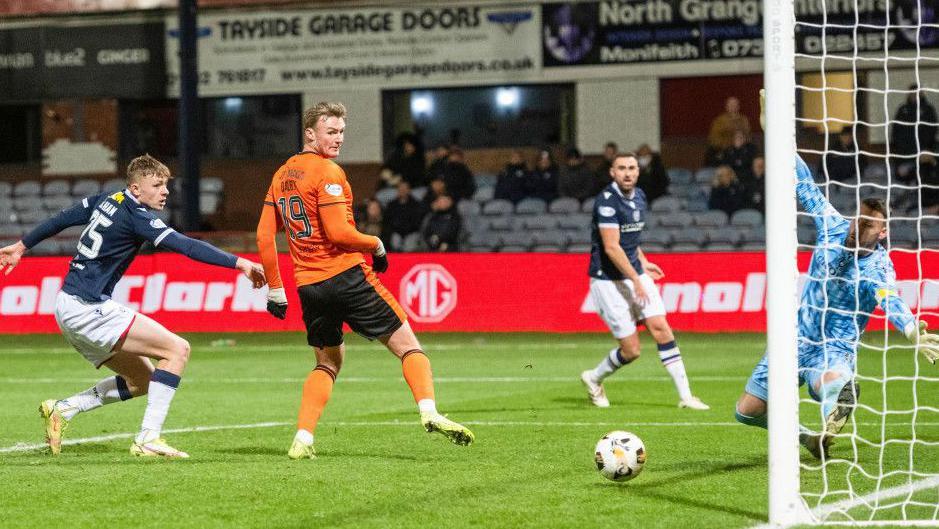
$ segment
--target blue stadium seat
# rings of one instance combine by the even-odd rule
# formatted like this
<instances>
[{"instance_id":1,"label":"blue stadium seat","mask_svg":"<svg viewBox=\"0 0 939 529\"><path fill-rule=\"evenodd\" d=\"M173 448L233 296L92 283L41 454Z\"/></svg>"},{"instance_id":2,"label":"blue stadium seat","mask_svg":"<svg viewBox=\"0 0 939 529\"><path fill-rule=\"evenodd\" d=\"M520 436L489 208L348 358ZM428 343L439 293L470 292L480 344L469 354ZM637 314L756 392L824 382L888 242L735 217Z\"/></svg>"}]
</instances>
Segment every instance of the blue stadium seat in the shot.
<instances>
[{"instance_id":1,"label":"blue stadium seat","mask_svg":"<svg viewBox=\"0 0 939 529\"><path fill-rule=\"evenodd\" d=\"M552 230L558 228L558 223L555 217L544 215L537 216L533 216L522 218L524 229L541 231L546 230Z\"/></svg>"},{"instance_id":2,"label":"blue stadium seat","mask_svg":"<svg viewBox=\"0 0 939 529\"><path fill-rule=\"evenodd\" d=\"M126 187L126 183L125 179L121 178L116 178L105 181L101 187L101 192L112 191L120 191ZM174 179L174 182L179 182L181 185L182 179Z\"/></svg>"},{"instance_id":3,"label":"blue stadium seat","mask_svg":"<svg viewBox=\"0 0 939 529\"><path fill-rule=\"evenodd\" d=\"M703 228L721 228L727 224L727 215L724 211L718 210L711 210L705 212L699 213L693 216L694 222L695 225Z\"/></svg>"},{"instance_id":4,"label":"blue stadium seat","mask_svg":"<svg viewBox=\"0 0 939 529\"><path fill-rule=\"evenodd\" d=\"M548 212L562 214L572 214L580 211L581 204L576 199L569 197L562 197L552 201L548 209Z\"/></svg>"},{"instance_id":5,"label":"blue stadium seat","mask_svg":"<svg viewBox=\"0 0 939 529\"><path fill-rule=\"evenodd\" d=\"M581 212L586 213L592 213L595 199L593 196L584 200L581 204Z\"/></svg>"},{"instance_id":6,"label":"blue stadium seat","mask_svg":"<svg viewBox=\"0 0 939 529\"><path fill-rule=\"evenodd\" d=\"M35 196L39 196L41 191L41 187L39 182L30 180L31 181L25 181L15 184L13 188L13 196L18 197Z\"/></svg>"},{"instance_id":7,"label":"blue stadium seat","mask_svg":"<svg viewBox=\"0 0 939 529\"><path fill-rule=\"evenodd\" d=\"M695 174L694 179L695 183L705 185L703 184L709 185L712 183L716 172L716 168L710 167L706 167L698 170Z\"/></svg>"},{"instance_id":8,"label":"blue stadium seat","mask_svg":"<svg viewBox=\"0 0 939 529\"><path fill-rule=\"evenodd\" d=\"M567 245L569 239L567 234L563 232L555 230L547 230L533 233L536 246L543 246L545 245L559 247L563 247Z\"/></svg>"},{"instance_id":9,"label":"blue stadium seat","mask_svg":"<svg viewBox=\"0 0 939 529\"><path fill-rule=\"evenodd\" d=\"M418 187L412 188L411 193L415 200L422 201L426 195L428 191L428 186L420 186Z\"/></svg>"},{"instance_id":10,"label":"blue stadium seat","mask_svg":"<svg viewBox=\"0 0 939 529\"><path fill-rule=\"evenodd\" d=\"M582 244L572 244L568 245L566 249L567 253L589 253L592 248L590 244Z\"/></svg>"},{"instance_id":11,"label":"blue stadium seat","mask_svg":"<svg viewBox=\"0 0 939 529\"><path fill-rule=\"evenodd\" d=\"M547 212L547 205L543 200L536 198L525 198L518 203L515 208L515 213L522 215L541 214Z\"/></svg>"},{"instance_id":12,"label":"blue stadium seat","mask_svg":"<svg viewBox=\"0 0 939 529\"><path fill-rule=\"evenodd\" d=\"M397 190L392 187L386 187L379 190L375 193L374 198L381 203L382 207L386 207L397 195Z\"/></svg>"},{"instance_id":13,"label":"blue stadium seat","mask_svg":"<svg viewBox=\"0 0 939 529\"><path fill-rule=\"evenodd\" d=\"M693 174L688 168L671 168L667 170L671 184L673 185L684 186L693 182Z\"/></svg>"},{"instance_id":14,"label":"blue stadium seat","mask_svg":"<svg viewBox=\"0 0 939 529\"><path fill-rule=\"evenodd\" d=\"M83 179L76 182L72 187L71 193L73 197L82 198L97 194L100 192L101 185L98 181L89 179Z\"/></svg>"},{"instance_id":15,"label":"blue stadium seat","mask_svg":"<svg viewBox=\"0 0 939 529\"><path fill-rule=\"evenodd\" d=\"M699 247L707 243L708 239L707 233L703 230L695 227L690 227L677 230L671 232L673 242L673 246L684 244L694 244L699 246Z\"/></svg>"},{"instance_id":16,"label":"blue stadium seat","mask_svg":"<svg viewBox=\"0 0 939 529\"><path fill-rule=\"evenodd\" d=\"M588 214L572 214L570 215L562 215L557 218L558 224L559 227L566 230L574 230L589 229L592 218L592 216Z\"/></svg>"},{"instance_id":17,"label":"blue stadium seat","mask_svg":"<svg viewBox=\"0 0 939 529\"><path fill-rule=\"evenodd\" d=\"M672 236L670 232L663 229L657 230L644 230L641 237L641 246L644 250L647 244L647 243L656 245L662 247L667 247L672 241Z\"/></svg>"},{"instance_id":18,"label":"blue stadium seat","mask_svg":"<svg viewBox=\"0 0 939 529\"><path fill-rule=\"evenodd\" d=\"M709 249L714 249L713 246L718 245L729 246L731 250L739 243L741 236L740 232L736 229L728 227L708 231Z\"/></svg>"},{"instance_id":19,"label":"blue stadium seat","mask_svg":"<svg viewBox=\"0 0 939 529\"><path fill-rule=\"evenodd\" d=\"M482 211L483 215L511 215L514 211L514 206L510 201L499 199L495 200L492 200L483 204Z\"/></svg>"},{"instance_id":20,"label":"blue stadium seat","mask_svg":"<svg viewBox=\"0 0 939 529\"><path fill-rule=\"evenodd\" d=\"M69 195L70 191L70 184L68 181L61 179L47 181L43 186L42 191L42 195L46 196L63 195Z\"/></svg>"},{"instance_id":21,"label":"blue stadium seat","mask_svg":"<svg viewBox=\"0 0 939 529\"><path fill-rule=\"evenodd\" d=\"M472 216L481 214L481 207L479 203L474 201L462 200L457 205L457 209L463 217Z\"/></svg>"},{"instance_id":22,"label":"blue stadium seat","mask_svg":"<svg viewBox=\"0 0 939 529\"><path fill-rule=\"evenodd\" d=\"M490 201L494 199L495 188L491 186L481 186L483 187L478 187L476 191L473 196L473 200L481 203L485 203Z\"/></svg>"},{"instance_id":23,"label":"blue stadium seat","mask_svg":"<svg viewBox=\"0 0 939 529\"><path fill-rule=\"evenodd\" d=\"M7 197L11 197L13 190L13 186L11 183L4 181L0 181L0 198Z\"/></svg>"},{"instance_id":24,"label":"blue stadium seat","mask_svg":"<svg viewBox=\"0 0 939 529\"><path fill-rule=\"evenodd\" d=\"M498 216L488 217L488 229L494 231L510 231L514 229L513 217L505 215L506 216Z\"/></svg>"},{"instance_id":25,"label":"blue stadium seat","mask_svg":"<svg viewBox=\"0 0 939 529\"><path fill-rule=\"evenodd\" d=\"M654 201L651 206L650 210L654 212L668 213L682 210L683 206L682 202L679 198L671 196L662 196Z\"/></svg>"},{"instance_id":26,"label":"blue stadium seat","mask_svg":"<svg viewBox=\"0 0 939 529\"><path fill-rule=\"evenodd\" d=\"M763 225L763 216L760 211L753 209L742 209L733 213L730 220L730 225L737 227L744 227L748 228Z\"/></svg>"},{"instance_id":27,"label":"blue stadium seat","mask_svg":"<svg viewBox=\"0 0 939 529\"><path fill-rule=\"evenodd\" d=\"M685 228L693 225L693 218L691 214L681 211L674 211L667 214L659 215L657 221L659 226L671 228Z\"/></svg>"}]
</instances>

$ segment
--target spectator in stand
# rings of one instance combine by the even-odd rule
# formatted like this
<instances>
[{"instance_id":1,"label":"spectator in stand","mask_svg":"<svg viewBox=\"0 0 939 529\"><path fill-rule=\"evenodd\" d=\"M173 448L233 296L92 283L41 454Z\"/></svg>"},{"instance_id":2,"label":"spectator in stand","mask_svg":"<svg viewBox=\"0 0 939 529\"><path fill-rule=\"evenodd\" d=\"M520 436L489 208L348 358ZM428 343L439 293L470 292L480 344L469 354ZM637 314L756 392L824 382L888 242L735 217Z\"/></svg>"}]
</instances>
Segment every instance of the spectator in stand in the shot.
<instances>
[{"instance_id":1,"label":"spectator in stand","mask_svg":"<svg viewBox=\"0 0 939 529\"><path fill-rule=\"evenodd\" d=\"M447 192L455 203L472 197L476 190L476 185L474 175L465 163L463 152L460 148L452 148L449 153L448 160L444 167L441 177L446 187Z\"/></svg>"},{"instance_id":2,"label":"spectator in stand","mask_svg":"<svg viewBox=\"0 0 939 529\"><path fill-rule=\"evenodd\" d=\"M729 97L725 103L725 112L715 118L710 127L708 137L708 148L706 164L710 166L720 165L722 163L719 159L720 154L726 149L734 145L734 137L736 132L742 132L745 138L749 138L751 131L749 121L746 115L740 113L740 100L735 97Z\"/></svg>"},{"instance_id":3,"label":"spectator in stand","mask_svg":"<svg viewBox=\"0 0 939 529\"><path fill-rule=\"evenodd\" d=\"M841 130L832 146L832 148L823 155L819 170L822 174L826 174L829 179L838 181L857 182L866 164L866 158L858 152L858 148L854 141L854 135L850 128L846 127Z\"/></svg>"},{"instance_id":4,"label":"spectator in stand","mask_svg":"<svg viewBox=\"0 0 939 529\"><path fill-rule=\"evenodd\" d=\"M383 240L386 239L383 224L383 211L380 201L370 197L364 205L356 208L355 219L356 228L362 233L378 237Z\"/></svg>"},{"instance_id":5,"label":"spectator in stand","mask_svg":"<svg viewBox=\"0 0 939 529\"><path fill-rule=\"evenodd\" d=\"M440 195L432 202L430 214L425 219L423 231L423 238L429 250L439 252L457 251L461 226L461 218L455 206L454 200L448 195Z\"/></svg>"},{"instance_id":6,"label":"spectator in stand","mask_svg":"<svg viewBox=\"0 0 939 529\"><path fill-rule=\"evenodd\" d=\"M560 196L571 197L581 201L589 197L595 196L594 189L594 173L587 167L580 151L574 147L567 149L565 164L560 170L559 177L559 192Z\"/></svg>"},{"instance_id":7,"label":"spectator in stand","mask_svg":"<svg viewBox=\"0 0 939 529\"><path fill-rule=\"evenodd\" d=\"M747 135L741 131L736 131L733 135L733 141L732 145L721 152L719 158L721 165L729 165L734 171L740 181L745 182L749 180L751 175L753 161L758 154L756 146L750 142Z\"/></svg>"},{"instance_id":8,"label":"spectator in stand","mask_svg":"<svg viewBox=\"0 0 939 529\"><path fill-rule=\"evenodd\" d=\"M558 195L559 169L549 150L545 149L540 151L536 160L535 168L530 174L527 188L529 197L538 198L546 202L552 202Z\"/></svg>"},{"instance_id":9,"label":"spectator in stand","mask_svg":"<svg viewBox=\"0 0 939 529\"><path fill-rule=\"evenodd\" d=\"M636 156L640 170L637 186L642 189L646 196L647 203L652 203L655 199L668 193L668 188L670 184L670 178L659 153L653 151L648 144L643 144L636 150Z\"/></svg>"},{"instance_id":10,"label":"spectator in stand","mask_svg":"<svg viewBox=\"0 0 939 529\"><path fill-rule=\"evenodd\" d=\"M440 196L449 194L445 183L441 177L432 179L429 184L428 189L421 201L425 214L429 211L433 202Z\"/></svg>"},{"instance_id":11,"label":"spectator in stand","mask_svg":"<svg viewBox=\"0 0 939 529\"><path fill-rule=\"evenodd\" d=\"M745 194L746 207L765 212L765 203L764 199L765 187L765 160L761 155L753 159L751 177L748 181L742 183Z\"/></svg>"},{"instance_id":12,"label":"spectator in stand","mask_svg":"<svg viewBox=\"0 0 939 529\"><path fill-rule=\"evenodd\" d=\"M418 187L426 184L425 156L421 149L419 149L417 141L413 135L408 134L400 136L397 142L398 145L395 151L389 158L386 164L393 173L398 174L413 187Z\"/></svg>"},{"instance_id":13,"label":"spectator in stand","mask_svg":"<svg viewBox=\"0 0 939 529\"><path fill-rule=\"evenodd\" d=\"M618 145L614 142L610 141L605 144L602 155L603 157L601 162L594 172L593 197L610 184L611 178L609 170L612 165L613 160L618 153Z\"/></svg>"},{"instance_id":14,"label":"spectator in stand","mask_svg":"<svg viewBox=\"0 0 939 529\"><path fill-rule=\"evenodd\" d=\"M406 181L402 181L397 188L397 196L386 206L384 218L386 231L391 249L400 251L405 237L420 230L422 221L428 210L426 205L416 199L411 193L411 187Z\"/></svg>"},{"instance_id":15,"label":"spectator in stand","mask_svg":"<svg viewBox=\"0 0 939 529\"><path fill-rule=\"evenodd\" d=\"M433 153L433 157L428 167L427 174L427 180L429 181L442 176L449 157L450 151L449 146L440 143L435 149Z\"/></svg>"},{"instance_id":16,"label":"spectator in stand","mask_svg":"<svg viewBox=\"0 0 939 529\"><path fill-rule=\"evenodd\" d=\"M529 169L520 152L514 149L510 155L510 159L498 176L494 194L495 199L509 200L514 204L526 197L526 186L529 176Z\"/></svg>"},{"instance_id":17,"label":"spectator in stand","mask_svg":"<svg viewBox=\"0 0 939 529\"><path fill-rule=\"evenodd\" d=\"M738 210L746 206L745 194L743 188L737 180L736 175L732 168L726 165L722 165L717 168L712 186L708 203L709 209L716 210L722 210L729 216Z\"/></svg>"},{"instance_id":18,"label":"spectator in stand","mask_svg":"<svg viewBox=\"0 0 939 529\"><path fill-rule=\"evenodd\" d=\"M911 183L915 178L916 159L912 156L924 151L935 151L939 121L935 107L926 99L925 94L915 83L908 87L910 91L904 104L898 108L891 127L890 136L891 142L890 147L891 153L900 156L894 160L895 171L904 183Z\"/></svg>"},{"instance_id":19,"label":"spectator in stand","mask_svg":"<svg viewBox=\"0 0 939 529\"><path fill-rule=\"evenodd\" d=\"M922 211L923 215L939 215L939 163L934 155L927 153L922 153L919 158L919 172L920 196Z\"/></svg>"}]
</instances>

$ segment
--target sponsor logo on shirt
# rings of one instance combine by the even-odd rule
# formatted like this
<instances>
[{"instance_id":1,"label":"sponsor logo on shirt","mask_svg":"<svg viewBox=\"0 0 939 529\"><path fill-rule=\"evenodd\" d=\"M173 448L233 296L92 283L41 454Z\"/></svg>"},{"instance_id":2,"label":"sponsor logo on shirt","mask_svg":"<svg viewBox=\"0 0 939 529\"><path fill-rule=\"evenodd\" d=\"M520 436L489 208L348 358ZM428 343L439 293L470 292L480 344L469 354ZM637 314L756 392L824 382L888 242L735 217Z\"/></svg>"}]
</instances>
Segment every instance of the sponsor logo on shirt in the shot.
<instances>
[{"instance_id":1,"label":"sponsor logo on shirt","mask_svg":"<svg viewBox=\"0 0 939 529\"><path fill-rule=\"evenodd\" d=\"M167 225L160 219L156 218L149 221L149 225L155 229L162 229L167 228Z\"/></svg>"},{"instance_id":2,"label":"sponsor logo on shirt","mask_svg":"<svg viewBox=\"0 0 939 529\"><path fill-rule=\"evenodd\" d=\"M609 206L602 206L598 208L598 212L600 216L610 217L614 216L616 212L614 208Z\"/></svg>"},{"instance_id":3,"label":"sponsor logo on shirt","mask_svg":"<svg viewBox=\"0 0 939 529\"><path fill-rule=\"evenodd\" d=\"M326 184L325 189L326 193L332 196L336 196L337 197L342 195L343 190L341 184Z\"/></svg>"}]
</instances>

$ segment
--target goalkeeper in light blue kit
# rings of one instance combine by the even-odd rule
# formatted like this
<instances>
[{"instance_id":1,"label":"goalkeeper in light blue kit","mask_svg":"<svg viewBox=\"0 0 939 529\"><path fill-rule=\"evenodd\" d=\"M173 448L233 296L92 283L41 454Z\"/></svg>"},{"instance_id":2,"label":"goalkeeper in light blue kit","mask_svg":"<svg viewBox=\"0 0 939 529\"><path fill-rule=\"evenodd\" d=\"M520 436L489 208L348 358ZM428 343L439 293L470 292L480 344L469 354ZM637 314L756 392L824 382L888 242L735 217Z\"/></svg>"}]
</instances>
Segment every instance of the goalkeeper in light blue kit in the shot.
<instances>
[{"instance_id":1,"label":"goalkeeper in light blue kit","mask_svg":"<svg viewBox=\"0 0 939 529\"><path fill-rule=\"evenodd\" d=\"M925 322L918 322L906 305L897 294L895 270L886 250L880 243L887 237L886 206L879 198L862 199L857 219L850 221L838 213L819 190L807 165L798 156L796 194L801 207L813 217L818 235L800 302L798 317L798 363L800 384L807 383L810 396L821 404L825 424L822 433L816 434L803 430L799 441L816 459L826 455L833 438L845 425L856 403L859 388L853 380L859 341L872 313L878 305L885 311L890 322L915 344L931 364L939 357L939 335L926 333ZM767 427L766 405L768 392L768 374L767 359L765 355L755 368L736 406L736 420L747 425Z\"/></svg>"}]
</instances>

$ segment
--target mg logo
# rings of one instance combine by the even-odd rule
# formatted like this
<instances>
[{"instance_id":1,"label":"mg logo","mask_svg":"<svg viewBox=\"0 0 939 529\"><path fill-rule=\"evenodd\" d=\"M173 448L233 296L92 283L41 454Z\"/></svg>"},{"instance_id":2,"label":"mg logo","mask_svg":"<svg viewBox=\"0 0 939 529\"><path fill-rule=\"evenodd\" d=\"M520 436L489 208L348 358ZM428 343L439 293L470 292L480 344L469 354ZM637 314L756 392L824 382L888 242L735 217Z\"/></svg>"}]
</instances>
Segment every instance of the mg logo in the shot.
<instances>
[{"instance_id":1,"label":"mg logo","mask_svg":"<svg viewBox=\"0 0 939 529\"><path fill-rule=\"evenodd\" d=\"M441 322L457 305L457 283L453 276L442 266L437 264L418 264L409 270L401 280L400 289L405 310L414 321L432 323Z\"/></svg>"}]
</instances>

